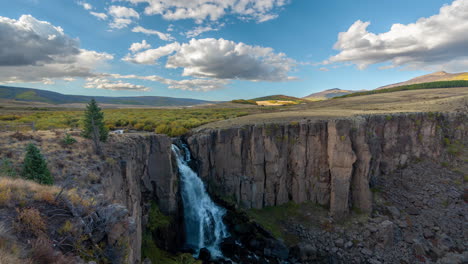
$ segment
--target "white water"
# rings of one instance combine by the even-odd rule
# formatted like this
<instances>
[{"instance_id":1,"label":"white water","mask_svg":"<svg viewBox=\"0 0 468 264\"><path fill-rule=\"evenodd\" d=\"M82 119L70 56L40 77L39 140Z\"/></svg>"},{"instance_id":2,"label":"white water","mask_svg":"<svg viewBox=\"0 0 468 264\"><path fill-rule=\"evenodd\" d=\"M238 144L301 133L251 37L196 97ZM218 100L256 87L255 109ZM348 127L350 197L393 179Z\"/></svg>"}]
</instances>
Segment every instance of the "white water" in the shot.
<instances>
[{"instance_id":1,"label":"white water","mask_svg":"<svg viewBox=\"0 0 468 264\"><path fill-rule=\"evenodd\" d=\"M207 248L215 259L223 256L218 246L223 239L229 236L225 225L222 220L226 212L225 210L214 203L209 196L202 181L194 171L189 167L188 163L191 155L187 147L183 146L185 153L185 157L177 146L172 145L172 149L177 158L177 162L181 178L181 189L184 212L184 219L186 230L186 242L189 247L195 250L197 255L202 248Z\"/></svg>"}]
</instances>

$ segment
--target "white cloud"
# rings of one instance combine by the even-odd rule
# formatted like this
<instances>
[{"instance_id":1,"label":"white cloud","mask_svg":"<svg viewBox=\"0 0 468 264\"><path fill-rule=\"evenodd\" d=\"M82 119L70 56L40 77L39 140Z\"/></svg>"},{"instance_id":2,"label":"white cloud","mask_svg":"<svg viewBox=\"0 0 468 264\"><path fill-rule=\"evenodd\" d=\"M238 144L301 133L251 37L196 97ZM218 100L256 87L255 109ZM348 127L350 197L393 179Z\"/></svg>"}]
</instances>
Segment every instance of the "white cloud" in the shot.
<instances>
[{"instance_id":1,"label":"white cloud","mask_svg":"<svg viewBox=\"0 0 468 264\"><path fill-rule=\"evenodd\" d=\"M347 31L340 33L334 48L340 51L337 55L330 57L324 64L340 62L356 64L359 69L363 69L370 65L380 63L389 63L382 68L403 67L407 69L460 71L468 69L468 0L456 0L450 5L444 5L440 10L439 14L426 18L421 18L414 23L408 24L394 24L388 32L377 34L368 31L369 22L356 21Z\"/></svg>"},{"instance_id":2,"label":"white cloud","mask_svg":"<svg viewBox=\"0 0 468 264\"><path fill-rule=\"evenodd\" d=\"M298 64L293 60L289 58L283 53L275 53L272 48L253 46L222 39L216 39L208 38L206 39L193 39L188 43L182 44L175 54L169 57L166 66L168 68L183 68L183 76L201 77L219 79L237 79L255 81L288 81L296 78L288 76L288 73Z\"/></svg>"},{"instance_id":3,"label":"white cloud","mask_svg":"<svg viewBox=\"0 0 468 264\"><path fill-rule=\"evenodd\" d=\"M91 10L93 8L91 4L85 2L79 1L78 4L82 6L85 10Z\"/></svg>"},{"instance_id":4,"label":"white cloud","mask_svg":"<svg viewBox=\"0 0 468 264\"><path fill-rule=\"evenodd\" d=\"M142 85L137 85L129 83L126 83L122 81L112 81L108 79L100 77L95 77L93 78L88 78L86 83L84 87L85 88L103 89L117 91L148 91L151 89Z\"/></svg>"},{"instance_id":5,"label":"white cloud","mask_svg":"<svg viewBox=\"0 0 468 264\"><path fill-rule=\"evenodd\" d=\"M154 35L158 36L161 40L167 41L171 41L175 39L168 33L163 33L159 31L155 30L147 29L140 26L137 26L132 29L132 32L138 33L142 33L148 35Z\"/></svg>"},{"instance_id":6,"label":"white cloud","mask_svg":"<svg viewBox=\"0 0 468 264\"><path fill-rule=\"evenodd\" d=\"M131 75L109 74L103 74L101 78L127 79L135 79L156 82L162 83L168 85L168 89L176 89L192 91L203 91L203 92L225 88L225 86L230 82L227 80L208 79L204 78L200 79L196 79L174 80L165 78L155 75L147 76Z\"/></svg>"},{"instance_id":7,"label":"white cloud","mask_svg":"<svg viewBox=\"0 0 468 264\"><path fill-rule=\"evenodd\" d=\"M152 48L150 47L152 46L145 41L147 40L144 40L140 43L132 43L129 49L130 51L134 53L141 50L146 49Z\"/></svg>"},{"instance_id":8,"label":"white cloud","mask_svg":"<svg viewBox=\"0 0 468 264\"><path fill-rule=\"evenodd\" d=\"M168 32L170 32L174 31L174 25L172 24L170 24L167 29Z\"/></svg>"},{"instance_id":9,"label":"white cloud","mask_svg":"<svg viewBox=\"0 0 468 264\"><path fill-rule=\"evenodd\" d=\"M215 21L228 14L232 14L244 19L253 19L259 22L263 22L277 17L276 13L278 9L287 4L288 0L195 0L120 0L130 2L134 4L145 3L146 7L144 12L148 15L159 15L168 20L194 19L199 23L205 20Z\"/></svg>"},{"instance_id":10,"label":"white cloud","mask_svg":"<svg viewBox=\"0 0 468 264\"><path fill-rule=\"evenodd\" d=\"M111 28L120 29L124 28L133 23L133 19L139 19L140 17L138 13L134 9L122 6L118 6L113 5L108 8L108 14L113 18L112 22L108 23Z\"/></svg>"},{"instance_id":11,"label":"white cloud","mask_svg":"<svg viewBox=\"0 0 468 264\"><path fill-rule=\"evenodd\" d=\"M120 29L125 28L133 22L131 19L125 18L113 18L113 21L110 23L109 24L110 27L116 29Z\"/></svg>"},{"instance_id":12,"label":"white cloud","mask_svg":"<svg viewBox=\"0 0 468 264\"><path fill-rule=\"evenodd\" d=\"M114 6L114 5L109 7L108 12L111 16L121 18L138 18L140 17L138 13L134 9L122 6Z\"/></svg>"},{"instance_id":13,"label":"white cloud","mask_svg":"<svg viewBox=\"0 0 468 264\"><path fill-rule=\"evenodd\" d=\"M180 49L180 44L176 42L170 44L153 49L146 50L132 55L128 54L127 56L122 59L125 61L140 64L156 64L158 59L162 57L167 56L171 54Z\"/></svg>"},{"instance_id":14,"label":"white cloud","mask_svg":"<svg viewBox=\"0 0 468 264\"><path fill-rule=\"evenodd\" d=\"M203 33L213 31L219 31L225 24L223 23L215 27L209 26L199 26L185 33L185 36L188 38L193 38L198 36Z\"/></svg>"},{"instance_id":15,"label":"white cloud","mask_svg":"<svg viewBox=\"0 0 468 264\"><path fill-rule=\"evenodd\" d=\"M53 80L80 77L88 77L96 75L92 70L108 61L114 58L112 55L89 50L80 49L78 41L66 35L62 28L54 26L48 22L38 20L30 15L23 15L18 20L0 17L0 56L0 82L4 83L25 82L40 82L46 84L51 84Z\"/></svg>"},{"instance_id":16,"label":"white cloud","mask_svg":"<svg viewBox=\"0 0 468 264\"><path fill-rule=\"evenodd\" d=\"M90 12L90 14L96 17L101 20L105 20L109 17L104 13L94 12Z\"/></svg>"}]
</instances>

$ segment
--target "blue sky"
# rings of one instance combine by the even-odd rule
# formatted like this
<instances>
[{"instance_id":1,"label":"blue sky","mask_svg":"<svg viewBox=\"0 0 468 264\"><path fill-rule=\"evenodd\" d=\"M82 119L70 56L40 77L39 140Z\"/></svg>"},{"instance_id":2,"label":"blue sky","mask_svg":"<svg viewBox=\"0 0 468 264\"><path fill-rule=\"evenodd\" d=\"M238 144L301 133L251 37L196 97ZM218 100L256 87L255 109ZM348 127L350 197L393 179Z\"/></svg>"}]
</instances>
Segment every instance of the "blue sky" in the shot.
<instances>
[{"instance_id":1,"label":"blue sky","mask_svg":"<svg viewBox=\"0 0 468 264\"><path fill-rule=\"evenodd\" d=\"M468 31L468 0L394 0L390 1L358 0L354 1L342 0L321 1L299 0L205 0L196 5L191 0L124 0L120 1L30 0L18 0L2 3L0 26L0 70L0 83L5 85L40 88L67 94L122 96L136 96L151 95L219 100L255 97L274 94L285 94L300 97L329 88L355 89L372 89L435 71L463 71L467 69L468 38L459 33ZM130 45L144 41L145 45L130 51ZM198 29L212 29L197 35L189 32Z\"/></svg>"}]
</instances>

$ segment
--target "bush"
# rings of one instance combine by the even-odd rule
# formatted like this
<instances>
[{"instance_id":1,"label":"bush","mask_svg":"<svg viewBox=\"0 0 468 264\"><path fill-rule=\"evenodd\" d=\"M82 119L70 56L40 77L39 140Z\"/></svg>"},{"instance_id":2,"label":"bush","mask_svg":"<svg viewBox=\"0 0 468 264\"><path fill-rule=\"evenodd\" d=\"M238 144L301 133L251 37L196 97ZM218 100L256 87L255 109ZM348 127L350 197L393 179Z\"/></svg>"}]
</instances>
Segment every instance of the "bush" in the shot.
<instances>
[{"instance_id":1,"label":"bush","mask_svg":"<svg viewBox=\"0 0 468 264\"><path fill-rule=\"evenodd\" d=\"M27 208L23 209L17 210L18 215L17 218L17 224L19 224L20 225L16 228L23 232L27 232L36 236L37 237L44 233L46 229L46 225L40 213L37 209L33 208Z\"/></svg>"},{"instance_id":2,"label":"bush","mask_svg":"<svg viewBox=\"0 0 468 264\"><path fill-rule=\"evenodd\" d=\"M75 138L71 137L71 135L67 133L66 132L64 139L62 141L63 144L66 145L71 145L77 142L77 140Z\"/></svg>"},{"instance_id":3,"label":"bush","mask_svg":"<svg viewBox=\"0 0 468 264\"><path fill-rule=\"evenodd\" d=\"M17 172L12 163L8 158L3 158L5 159L0 160L0 176L15 177L17 176Z\"/></svg>"},{"instance_id":4,"label":"bush","mask_svg":"<svg viewBox=\"0 0 468 264\"><path fill-rule=\"evenodd\" d=\"M26 149L26 153L21 174L24 178L35 181L41 184L52 185L54 182L53 178L50 173L49 169L47 167L47 163L37 147L33 144L29 144Z\"/></svg>"}]
</instances>

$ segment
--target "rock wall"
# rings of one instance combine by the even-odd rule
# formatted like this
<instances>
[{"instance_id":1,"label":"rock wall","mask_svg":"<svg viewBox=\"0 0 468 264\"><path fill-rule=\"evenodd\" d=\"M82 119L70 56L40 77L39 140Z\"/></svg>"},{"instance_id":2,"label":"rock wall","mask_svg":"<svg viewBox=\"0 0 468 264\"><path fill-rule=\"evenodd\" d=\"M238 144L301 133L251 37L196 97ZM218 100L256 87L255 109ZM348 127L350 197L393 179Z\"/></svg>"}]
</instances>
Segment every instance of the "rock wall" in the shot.
<instances>
[{"instance_id":1,"label":"rock wall","mask_svg":"<svg viewBox=\"0 0 468 264\"><path fill-rule=\"evenodd\" d=\"M187 140L193 156L198 162L198 172L207 184L210 191L226 200L230 200L245 208L258 208L283 204L292 201L299 203L309 201L330 207L331 213L336 219L346 215L352 206L368 212L372 209L372 196L370 188L377 178L389 173L400 166L404 166L417 159L429 159L435 161L443 161L451 156L446 150L452 144L467 144L467 113L450 114L412 113L413 114L374 115L332 120L292 122L288 124L249 125L238 128L216 129L206 129L190 135Z\"/></svg>"},{"instance_id":2,"label":"rock wall","mask_svg":"<svg viewBox=\"0 0 468 264\"><path fill-rule=\"evenodd\" d=\"M103 169L102 175L105 198L126 206L133 226L130 241L129 263L141 263L141 251L142 235L151 201L156 201L162 213L170 216L174 219L179 218L178 193L178 181L177 171L173 166L171 148L171 139L167 136L151 134L146 135L131 134L120 137L119 142L112 146L113 158L114 163ZM175 246L174 245L179 243L183 232L170 232L163 234L167 249Z\"/></svg>"}]
</instances>

